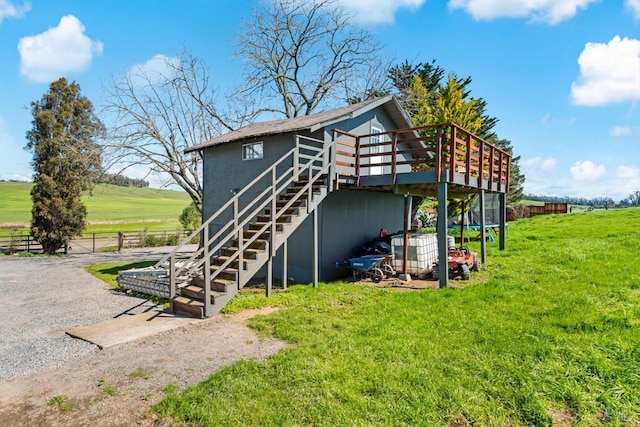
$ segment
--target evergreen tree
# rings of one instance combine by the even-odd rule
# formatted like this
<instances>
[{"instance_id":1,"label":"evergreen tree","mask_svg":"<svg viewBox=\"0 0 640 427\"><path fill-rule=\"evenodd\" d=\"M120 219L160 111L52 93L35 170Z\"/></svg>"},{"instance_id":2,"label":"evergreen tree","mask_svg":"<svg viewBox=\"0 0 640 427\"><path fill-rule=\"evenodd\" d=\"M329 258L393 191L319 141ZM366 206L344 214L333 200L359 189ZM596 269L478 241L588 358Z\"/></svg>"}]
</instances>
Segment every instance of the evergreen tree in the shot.
<instances>
[{"instance_id":1,"label":"evergreen tree","mask_svg":"<svg viewBox=\"0 0 640 427\"><path fill-rule=\"evenodd\" d=\"M42 244L45 254L52 254L62 247L66 247L72 237L80 235L85 226L86 209L81 200L82 191L89 189L93 180L100 168L100 151L95 139L103 135L104 126L95 114L90 100L80 94L80 86L74 82L69 85L64 77L50 84L49 91L44 94L40 100L31 103L32 119L32 129L26 133L27 142L26 149L33 153L34 183L31 193L33 203L31 232L35 240Z\"/></svg>"},{"instance_id":2,"label":"evergreen tree","mask_svg":"<svg viewBox=\"0 0 640 427\"><path fill-rule=\"evenodd\" d=\"M449 74L443 84L444 70L433 61L425 64L421 63L414 65L405 60L402 64L394 66L389 70L388 77L395 90L396 95L416 126L422 126L434 124L452 122L497 146L512 155L508 203L514 203L522 199L522 186L526 177L521 173L519 165L520 156L513 156L511 141L499 138L493 130L498 121L496 117L489 116L486 111L487 103L483 98L471 98L469 86L472 81L471 77L459 78L454 72ZM459 213L460 200L451 203L452 214ZM429 131L422 131L425 136Z\"/></svg>"},{"instance_id":3,"label":"evergreen tree","mask_svg":"<svg viewBox=\"0 0 640 427\"><path fill-rule=\"evenodd\" d=\"M483 123L483 118L480 113L478 106L478 101L474 99L468 99L469 92L466 87L470 79L462 80L457 77L454 73L450 73L445 84L440 87L436 96L436 108L432 119L434 123L445 123L452 122L472 133L477 134L482 127Z\"/></svg>"},{"instance_id":4,"label":"evergreen tree","mask_svg":"<svg viewBox=\"0 0 640 427\"><path fill-rule=\"evenodd\" d=\"M488 141L512 156L510 166L510 172L509 191L507 195L507 204L513 205L522 200L523 196L523 185L525 181L525 176L521 173L519 165L520 156L513 156L513 148L510 141L506 139L499 139L496 137L488 138Z\"/></svg>"}]
</instances>

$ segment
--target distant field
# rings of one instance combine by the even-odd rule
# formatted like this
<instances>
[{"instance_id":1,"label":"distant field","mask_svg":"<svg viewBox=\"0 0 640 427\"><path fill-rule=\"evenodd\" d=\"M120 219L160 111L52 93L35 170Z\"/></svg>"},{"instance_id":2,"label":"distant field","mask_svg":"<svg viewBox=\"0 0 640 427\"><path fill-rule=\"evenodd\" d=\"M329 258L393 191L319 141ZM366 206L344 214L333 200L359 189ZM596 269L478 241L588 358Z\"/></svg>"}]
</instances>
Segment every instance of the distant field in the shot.
<instances>
[{"instance_id":1,"label":"distant field","mask_svg":"<svg viewBox=\"0 0 640 427\"><path fill-rule=\"evenodd\" d=\"M105 184L95 186L91 194L87 193L82 199L88 211L87 221L90 225L86 232L103 232L135 230L146 228L157 230L172 230L180 228L178 217L184 208L190 203L190 199L186 193L178 191L144 188L123 187ZM31 219L31 202L30 193L32 183L0 182L0 226L10 224L28 224Z\"/></svg>"}]
</instances>

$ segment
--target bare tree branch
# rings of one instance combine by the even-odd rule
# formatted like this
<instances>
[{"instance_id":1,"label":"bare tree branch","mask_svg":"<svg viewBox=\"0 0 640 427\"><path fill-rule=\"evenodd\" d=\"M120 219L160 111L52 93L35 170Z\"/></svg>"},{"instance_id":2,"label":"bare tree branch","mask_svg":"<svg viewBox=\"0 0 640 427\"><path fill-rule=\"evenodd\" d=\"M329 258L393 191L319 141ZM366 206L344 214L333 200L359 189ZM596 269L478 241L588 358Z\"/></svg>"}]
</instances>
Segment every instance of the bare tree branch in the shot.
<instances>
[{"instance_id":1,"label":"bare tree branch","mask_svg":"<svg viewBox=\"0 0 640 427\"><path fill-rule=\"evenodd\" d=\"M189 194L200 210L202 205L202 193L201 172L199 168L200 159L197 153L185 154L184 150L222 133L227 132L242 124L245 116L235 111L231 117L218 111L214 92L210 87L209 72L205 64L187 52L183 52L176 58L156 57L155 70L137 66L117 79L113 78L107 91L109 97L103 110L113 121L105 147L105 156L108 160L107 167L118 165L123 170L134 165L148 166L151 171L166 174Z\"/></svg>"},{"instance_id":2,"label":"bare tree branch","mask_svg":"<svg viewBox=\"0 0 640 427\"><path fill-rule=\"evenodd\" d=\"M355 97L363 97L372 87L361 82L374 75L385 77L380 71L379 53L381 49L369 32L352 24L350 15L333 0L267 0L262 8L254 11L250 18L244 21L245 31L239 36L239 47L236 54L246 61L246 84L240 92L245 95L260 100L261 112L270 112L289 117L310 114L322 107L333 107ZM364 87L364 93L353 94L355 87Z\"/></svg>"}]
</instances>

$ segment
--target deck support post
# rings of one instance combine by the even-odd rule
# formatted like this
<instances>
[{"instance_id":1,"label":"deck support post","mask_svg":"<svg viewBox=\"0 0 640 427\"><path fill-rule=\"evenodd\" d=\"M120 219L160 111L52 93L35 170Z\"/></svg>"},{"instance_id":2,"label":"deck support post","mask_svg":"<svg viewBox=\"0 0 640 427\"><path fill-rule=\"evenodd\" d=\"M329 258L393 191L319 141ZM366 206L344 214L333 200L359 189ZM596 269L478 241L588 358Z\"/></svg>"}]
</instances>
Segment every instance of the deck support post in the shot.
<instances>
[{"instance_id":1,"label":"deck support post","mask_svg":"<svg viewBox=\"0 0 640 427\"><path fill-rule=\"evenodd\" d=\"M269 256L266 266L266 277L267 281L266 286L266 297L270 297L272 293L273 283L273 256Z\"/></svg>"},{"instance_id":2,"label":"deck support post","mask_svg":"<svg viewBox=\"0 0 640 427\"><path fill-rule=\"evenodd\" d=\"M465 217L466 211L466 199L463 198L461 202L461 215L460 228L461 232L460 241L460 247L462 248L464 245L465 236L464 229L466 225Z\"/></svg>"},{"instance_id":3,"label":"deck support post","mask_svg":"<svg viewBox=\"0 0 640 427\"><path fill-rule=\"evenodd\" d=\"M483 188L479 192L479 198L480 220L480 229L481 251L481 260L482 264L486 264L486 224L485 201L485 192Z\"/></svg>"},{"instance_id":4,"label":"deck support post","mask_svg":"<svg viewBox=\"0 0 640 427\"><path fill-rule=\"evenodd\" d=\"M403 232L403 269L402 273L404 277L404 280L407 280L408 274L408 243L409 239L408 235L409 227L409 218L411 210L410 205L410 198L412 197L406 194L404 196L404 209Z\"/></svg>"},{"instance_id":5,"label":"deck support post","mask_svg":"<svg viewBox=\"0 0 640 427\"><path fill-rule=\"evenodd\" d=\"M313 283L313 287L316 288L318 287L319 272L318 271L319 258L318 243L318 206L313 211L313 258L312 265L313 273L312 271Z\"/></svg>"},{"instance_id":6,"label":"deck support post","mask_svg":"<svg viewBox=\"0 0 640 427\"><path fill-rule=\"evenodd\" d=\"M288 263L288 239L286 239L283 244L283 258L282 279L282 285L283 289L287 289L288 285L288 273L287 269Z\"/></svg>"},{"instance_id":7,"label":"deck support post","mask_svg":"<svg viewBox=\"0 0 640 427\"><path fill-rule=\"evenodd\" d=\"M446 179L438 183L438 210L437 225L439 269L439 287L444 288L448 287L448 266L447 262L448 256L447 227L448 220L447 213L447 198L448 184Z\"/></svg>"},{"instance_id":8,"label":"deck support post","mask_svg":"<svg viewBox=\"0 0 640 427\"><path fill-rule=\"evenodd\" d=\"M505 250L506 246L505 242L506 232L506 193L500 193L499 196L499 246L499 250Z\"/></svg>"}]
</instances>

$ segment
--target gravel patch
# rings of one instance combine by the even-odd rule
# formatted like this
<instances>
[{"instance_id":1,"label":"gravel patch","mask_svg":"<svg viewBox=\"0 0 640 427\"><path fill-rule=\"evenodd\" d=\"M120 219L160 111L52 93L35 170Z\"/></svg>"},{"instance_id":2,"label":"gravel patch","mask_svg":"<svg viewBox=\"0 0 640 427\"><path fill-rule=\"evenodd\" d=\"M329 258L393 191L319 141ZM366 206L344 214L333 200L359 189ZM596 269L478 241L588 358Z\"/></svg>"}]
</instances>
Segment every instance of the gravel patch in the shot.
<instances>
[{"instance_id":1,"label":"gravel patch","mask_svg":"<svg viewBox=\"0 0 640 427\"><path fill-rule=\"evenodd\" d=\"M246 326L247 319L256 315L267 315L275 310L271 308L254 311L248 310L233 316L216 316L149 337L100 350L94 345L66 336L65 331L74 327L90 325L123 315L136 314L153 307L145 300L113 292L108 285L84 271L85 265L132 260L158 259L163 249L145 250L128 250L120 254L97 254L68 256L63 258L0 258L0 288L4 303L0 315L0 420L3 427L34 425L61 426L144 426L173 425L171 420L160 421L148 413L151 406L164 398L166 386L175 385L180 389L205 380L218 369L240 360L255 359L262 360L281 350L286 343L272 339L262 339ZM54 398L68 402L70 410L49 404Z\"/></svg>"},{"instance_id":2,"label":"gravel patch","mask_svg":"<svg viewBox=\"0 0 640 427\"><path fill-rule=\"evenodd\" d=\"M72 358L98 351L98 346L66 336L65 331L75 327L90 325L120 316L141 313L154 307L144 299L114 292L110 286L86 272L84 267L93 264L157 258L162 255L162 249L154 250L128 250L122 253L94 254L63 257L36 257L30 258L0 257L0 292L3 302L0 318L2 333L0 339L0 381L37 371L46 368L55 367Z\"/></svg>"}]
</instances>

